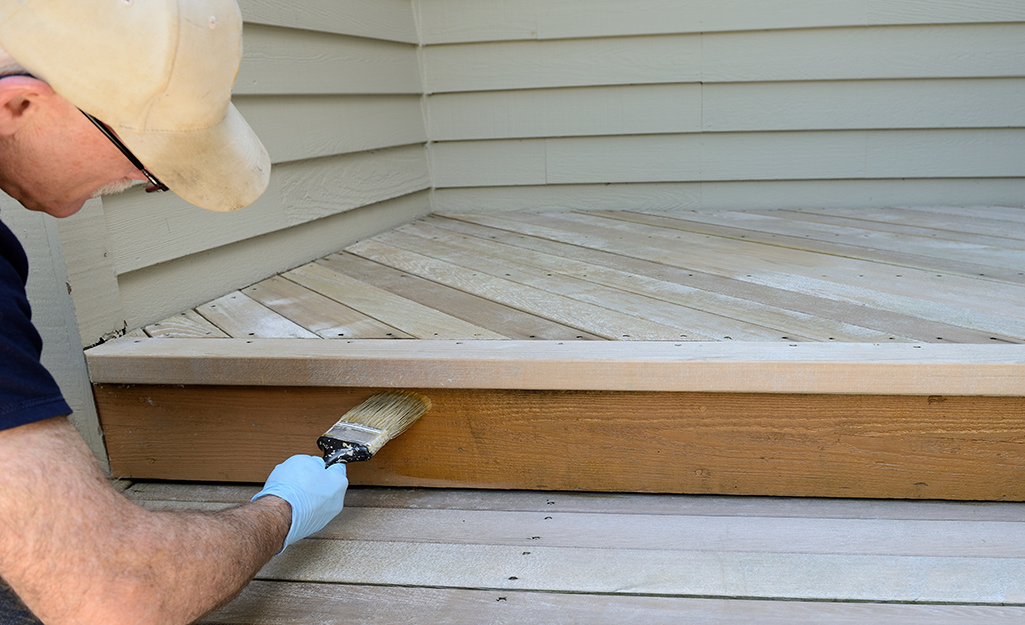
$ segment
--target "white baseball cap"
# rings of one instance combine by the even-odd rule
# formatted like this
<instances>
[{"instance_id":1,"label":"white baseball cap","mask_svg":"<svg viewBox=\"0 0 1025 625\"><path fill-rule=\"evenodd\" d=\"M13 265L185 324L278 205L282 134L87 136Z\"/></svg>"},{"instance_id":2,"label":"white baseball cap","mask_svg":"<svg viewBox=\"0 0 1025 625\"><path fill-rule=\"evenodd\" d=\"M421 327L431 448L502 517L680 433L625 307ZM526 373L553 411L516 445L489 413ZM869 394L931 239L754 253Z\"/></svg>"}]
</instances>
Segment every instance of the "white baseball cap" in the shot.
<instances>
[{"instance_id":1,"label":"white baseball cap","mask_svg":"<svg viewBox=\"0 0 1025 625\"><path fill-rule=\"evenodd\" d=\"M229 99L241 57L242 18L235 0L0 0L0 46L32 75L47 82L62 98L108 125L147 169L184 200L214 211L229 211L244 207L258 198L267 187L271 164L266 149Z\"/></svg>"}]
</instances>

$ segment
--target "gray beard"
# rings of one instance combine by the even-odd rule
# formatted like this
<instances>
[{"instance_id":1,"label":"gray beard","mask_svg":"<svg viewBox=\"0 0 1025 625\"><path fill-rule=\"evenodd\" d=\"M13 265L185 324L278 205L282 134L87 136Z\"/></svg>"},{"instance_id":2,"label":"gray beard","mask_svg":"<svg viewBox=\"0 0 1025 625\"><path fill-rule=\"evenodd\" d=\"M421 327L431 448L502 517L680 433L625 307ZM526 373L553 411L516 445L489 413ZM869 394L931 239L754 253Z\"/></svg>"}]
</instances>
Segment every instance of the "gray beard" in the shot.
<instances>
[{"instance_id":1,"label":"gray beard","mask_svg":"<svg viewBox=\"0 0 1025 625\"><path fill-rule=\"evenodd\" d=\"M145 181L136 180L131 178L125 178L106 184L95 191L92 197L95 198L105 195L111 195L123 192L124 191L131 187L145 183Z\"/></svg>"}]
</instances>

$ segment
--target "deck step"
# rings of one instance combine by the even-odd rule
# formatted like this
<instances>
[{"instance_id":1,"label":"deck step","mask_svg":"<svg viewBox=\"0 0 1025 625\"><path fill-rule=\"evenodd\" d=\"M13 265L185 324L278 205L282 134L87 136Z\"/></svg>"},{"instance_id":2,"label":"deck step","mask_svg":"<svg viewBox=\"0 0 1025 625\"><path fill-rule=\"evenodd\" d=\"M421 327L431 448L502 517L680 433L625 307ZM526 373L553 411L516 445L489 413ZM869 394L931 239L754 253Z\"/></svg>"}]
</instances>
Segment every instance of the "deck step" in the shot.
<instances>
[{"instance_id":1,"label":"deck step","mask_svg":"<svg viewBox=\"0 0 1025 625\"><path fill-rule=\"evenodd\" d=\"M354 483L415 486L851 497L1025 500L1025 237L1015 225L1025 210L935 209L776 211L529 213L429 216L240 290L86 352L112 467L121 476L161 479L260 481L275 463L311 444L346 408L382 388L418 389L435 399L435 410L365 467L352 467Z\"/></svg>"}]
</instances>

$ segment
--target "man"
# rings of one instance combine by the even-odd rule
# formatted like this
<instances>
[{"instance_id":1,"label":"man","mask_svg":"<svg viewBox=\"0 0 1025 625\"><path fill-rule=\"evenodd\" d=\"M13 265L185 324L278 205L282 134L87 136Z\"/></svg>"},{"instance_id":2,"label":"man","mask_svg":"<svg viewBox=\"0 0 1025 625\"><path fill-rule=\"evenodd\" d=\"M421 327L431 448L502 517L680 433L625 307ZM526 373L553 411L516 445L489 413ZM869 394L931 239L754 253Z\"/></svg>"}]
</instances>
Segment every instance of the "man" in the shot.
<instances>
[{"instance_id":1,"label":"man","mask_svg":"<svg viewBox=\"0 0 1025 625\"><path fill-rule=\"evenodd\" d=\"M214 514L149 512L137 507L112 489L83 440L65 417L70 411L50 375L39 365L40 339L30 322L24 287L27 271L24 251L7 228L0 223L0 580L0 623L34 623L25 606L46 624L188 623L234 597L269 559L293 542L320 529L340 511L347 482L343 464L326 469L321 458L297 455L278 466L252 503ZM195 205L214 210L233 210L252 202L266 188L270 165L266 151L228 99L241 54L241 18L234 0L0 0L0 131L0 187L27 208L59 217L75 214L90 197L145 181L150 191L166 186Z\"/></svg>"}]
</instances>

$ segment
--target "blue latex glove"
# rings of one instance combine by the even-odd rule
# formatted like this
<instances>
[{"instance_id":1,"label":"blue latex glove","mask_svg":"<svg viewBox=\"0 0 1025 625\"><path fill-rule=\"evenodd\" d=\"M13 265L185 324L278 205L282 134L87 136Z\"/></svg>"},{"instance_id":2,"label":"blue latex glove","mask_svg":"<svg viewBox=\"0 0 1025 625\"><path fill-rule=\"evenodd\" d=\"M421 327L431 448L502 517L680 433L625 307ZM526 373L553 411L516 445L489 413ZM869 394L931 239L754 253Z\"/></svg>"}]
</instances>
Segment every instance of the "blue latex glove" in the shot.
<instances>
[{"instance_id":1,"label":"blue latex glove","mask_svg":"<svg viewBox=\"0 0 1025 625\"><path fill-rule=\"evenodd\" d=\"M253 497L252 501L267 495L275 495L288 502L292 511L291 525L283 548L320 530L342 510L344 497L347 486L346 465L341 463L335 464L326 469L323 459L315 456L295 455L275 467L262 490Z\"/></svg>"}]
</instances>

